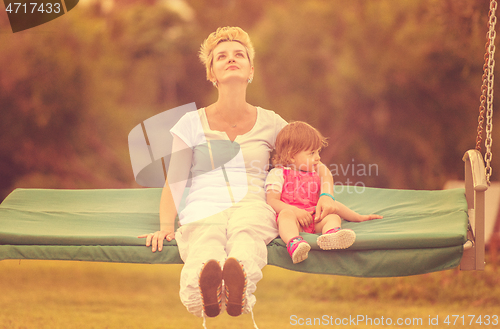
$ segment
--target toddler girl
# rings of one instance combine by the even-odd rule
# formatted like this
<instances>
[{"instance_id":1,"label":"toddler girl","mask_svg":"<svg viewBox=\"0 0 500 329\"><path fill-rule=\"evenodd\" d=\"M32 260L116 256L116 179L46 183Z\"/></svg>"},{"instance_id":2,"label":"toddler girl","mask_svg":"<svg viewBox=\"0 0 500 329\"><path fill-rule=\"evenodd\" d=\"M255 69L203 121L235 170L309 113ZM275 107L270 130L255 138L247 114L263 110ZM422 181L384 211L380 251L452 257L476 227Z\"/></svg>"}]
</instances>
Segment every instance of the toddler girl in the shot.
<instances>
[{"instance_id":1,"label":"toddler girl","mask_svg":"<svg viewBox=\"0 0 500 329\"><path fill-rule=\"evenodd\" d=\"M287 125L278 133L275 146L276 154L273 160L274 169L270 171L266 180L266 196L268 204L278 213L276 218L281 238L287 243L287 249L294 264L305 260L311 247L299 234L299 232L316 233L323 233L317 239L318 246L324 250L349 248L354 242L356 237L354 231L347 229L341 229L341 217L346 220L359 222L383 217L376 215L367 215L363 216L351 210L339 202L336 202L337 210L335 214L330 214L321 218L315 212L315 207L320 196L327 195L335 200L331 194L321 192L321 181L316 169L320 161L319 153L322 147L327 145L326 139L314 128L305 122L296 121Z\"/></svg>"}]
</instances>

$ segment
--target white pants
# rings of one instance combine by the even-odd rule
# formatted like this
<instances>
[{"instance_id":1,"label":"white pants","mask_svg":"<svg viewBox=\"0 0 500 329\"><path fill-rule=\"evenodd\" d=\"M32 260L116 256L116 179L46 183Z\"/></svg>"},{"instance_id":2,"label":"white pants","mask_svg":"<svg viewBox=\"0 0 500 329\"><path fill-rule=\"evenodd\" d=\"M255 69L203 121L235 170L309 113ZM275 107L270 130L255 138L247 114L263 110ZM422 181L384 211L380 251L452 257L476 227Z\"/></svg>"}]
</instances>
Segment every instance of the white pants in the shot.
<instances>
[{"instance_id":1,"label":"white pants","mask_svg":"<svg viewBox=\"0 0 500 329\"><path fill-rule=\"evenodd\" d=\"M262 269L267 263L267 244L279 235L275 219L276 215L272 208L264 202L260 201L247 202L243 201L230 208L208 218L180 226L175 235L181 258L184 262L184 266L181 272L180 287L180 299L189 312L201 318L203 306L199 288L199 275L203 264L212 259L219 261L222 267L227 257L233 257L242 262L247 276L246 304L242 313L249 313L257 301L253 294L256 289L256 284L262 277Z\"/></svg>"}]
</instances>

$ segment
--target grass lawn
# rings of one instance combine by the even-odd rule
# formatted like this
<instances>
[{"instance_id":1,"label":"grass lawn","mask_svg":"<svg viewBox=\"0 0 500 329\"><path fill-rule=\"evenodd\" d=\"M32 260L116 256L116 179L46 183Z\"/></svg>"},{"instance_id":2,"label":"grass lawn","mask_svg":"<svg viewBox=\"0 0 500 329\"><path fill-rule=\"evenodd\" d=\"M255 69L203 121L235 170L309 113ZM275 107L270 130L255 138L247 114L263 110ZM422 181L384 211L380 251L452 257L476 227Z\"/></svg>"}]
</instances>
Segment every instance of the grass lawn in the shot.
<instances>
[{"instance_id":1,"label":"grass lawn","mask_svg":"<svg viewBox=\"0 0 500 329\"><path fill-rule=\"evenodd\" d=\"M313 328L336 327L361 328L401 327L436 328L450 327L485 328L500 327L500 319L495 320L493 315L500 316L500 272L489 264L485 272L463 272L454 270L410 277L386 278L358 278L307 274L290 271L271 266L264 268L264 279L258 284L257 301L254 311L256 323L261 328L293 328L300 327ZM54 261L0 260L0 328L202 328L202 320L189 314L180 302L178 295L181 265L152 265ZM207 319L207 328L254 328L249 314L235 318L223 314L218 317ZM439 326L429 325L429 321L435 323L437 316ZM450 325L443 323L449 314ZM475 322L480 314L482 325ZM486 315L490 316L488 326Z\"/></svg>"}]
</instances>

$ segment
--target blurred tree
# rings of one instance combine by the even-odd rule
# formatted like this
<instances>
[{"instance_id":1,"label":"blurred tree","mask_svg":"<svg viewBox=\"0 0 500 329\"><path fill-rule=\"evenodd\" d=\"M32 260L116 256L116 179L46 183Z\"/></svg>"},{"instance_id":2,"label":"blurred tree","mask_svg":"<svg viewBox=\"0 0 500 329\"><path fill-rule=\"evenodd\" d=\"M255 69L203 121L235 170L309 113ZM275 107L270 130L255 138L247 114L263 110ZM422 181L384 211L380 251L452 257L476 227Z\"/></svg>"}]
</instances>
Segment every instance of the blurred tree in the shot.
<instances>
[{"instance_id":1,"label":"blurred tree","mask_svg":"<svg viewBox=\"0 0 500 329\"><path fill-rule=\"evenodd\" d=\"M201 42L219 26L239 25L249 33L256 47L255 78L248 91L248 99L251 103L275 110L288 120L306 120L330 137L330 145L322 154L323 161L329 165L339 181L362 182L370 186L409 188L440 188L447 178L462 178L463 172L461 158L464 151L474 146L486 30L488 0L409 0L349 1L299 0L279 1L219 0L215 1L185 0L182 7L174 8L169 1L147 1L128 0L109 8L99 1L88 2L60 18L38 28L15 34L11 33L6 15L0 14L0 199L15 187L99 188L135 186L128 154L127 135L134 126L153 115L173 107L195 101L200 108L215 100L216 92L205 76L205 71L197 57Z\"/></svg>"},{"instance_id":2,"label":"blurred tree","mask_svg":"<svg viewBox=\"0 0 500 329\"><path fill-rule=\"evenodd\" d=\"M322 160L333 167L356 168L355 172L346 171L348 180L383 187L414 188L441 188L446 178L458 178L463 176L462 154L468 149L473 147L485 40L488 1L396 1L392 0L370 1L332 1L308 0L275 5L253 32L259 47L258 61L266 95L264 99L276 110L295 120L305 120L318 127L325 135L330 136L330 145L323 153ZM369 175L357 170L374 163L378 169L377 175Z\"/></svg>"},{"instance_id":3,"label":"blurred tree","mask_svg":"<svg viewBox=\"0 0 500 329\"><path fill-rule=\"evenodd\" d=\"M219 27L228 26L238 26L246 30L250 30L261 18L265 14L268 2L264 0L214 0L207 4L207 2L202 0L186 0L186 3L193 9L196 23L200 26L203 39L208 36L208 34L214 31Z\"/></svg>"},{"instance_id":4,"label":"blurred tree","mask_svg":"<svg viewBox=\"0 0 500 329\"><path fill-rule=\"evenodd\" d=\"M176 84L184 66L179 55L184 49L181 41L183 30L175 29L182 23L174 13L163 6L135 5L131 4L116 11L107 12L98 3L85 7L70 18L53 21L52 29L57 23L56 28L47 33L32 31L12 35L2 34L0 44L0 171L0 197L4 197L13 187L92 187L96 188L132 186L133 177L128 156L127 136L130 129L141 121L158 112L158 108L166 105L172 107L184 97L177 97ZM126 111L121 106L125 102L132 110ZM136 108L147 109L143 113Z\"/></svg>"},{"instance_id":5,"label":"blurred tree","mask_svg":"<svg viewBox=\"0 0 500 329\"><path fill-rule=\"evenodd\" d=\"M0 50L0 75L1 79L0 98L0 155L0 180L3 192L20 176L27 174L36 167L42 172L51 168L61 175L68 169L68 158L71 158L71 143L75 141L80 124L79 113L83 109L81 69L73 62L74 49L66 48L66 51L54 52L53 49L58 47L58 39L51 34L41 35L27 33L3 38L10 38ZM54 156L56 144L61 153L58 160ZM68 43L74 41L67 38Z\"/></svg>"}]
</instances>

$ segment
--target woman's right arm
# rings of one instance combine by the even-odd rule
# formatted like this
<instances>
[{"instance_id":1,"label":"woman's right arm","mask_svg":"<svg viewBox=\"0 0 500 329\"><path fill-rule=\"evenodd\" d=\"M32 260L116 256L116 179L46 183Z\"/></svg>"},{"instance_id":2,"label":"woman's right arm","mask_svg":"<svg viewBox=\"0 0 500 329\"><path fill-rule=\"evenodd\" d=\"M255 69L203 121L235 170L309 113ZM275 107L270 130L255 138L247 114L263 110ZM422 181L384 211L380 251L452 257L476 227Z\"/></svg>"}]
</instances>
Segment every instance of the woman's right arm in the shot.
<instances>
[{"instance_id":1,"label":"woman's right arm","mask_svg":"<svg viewBox=\"0 0 500 329\"><path fill-rule=\"evenodd\" d=\"M173 134L172 155L170 159L166 182L162 190L159 213L160 223L160 230L154 233L139 236L146 239L146 247L152 246L152 252L163 250L163 240L171 241L174 238L175 228L175 220L177 216L179 207L186 185L192 162L192 149L187 146L179 137Z\"/></svg>"}]
</instances>

